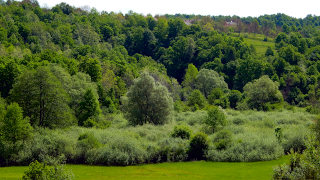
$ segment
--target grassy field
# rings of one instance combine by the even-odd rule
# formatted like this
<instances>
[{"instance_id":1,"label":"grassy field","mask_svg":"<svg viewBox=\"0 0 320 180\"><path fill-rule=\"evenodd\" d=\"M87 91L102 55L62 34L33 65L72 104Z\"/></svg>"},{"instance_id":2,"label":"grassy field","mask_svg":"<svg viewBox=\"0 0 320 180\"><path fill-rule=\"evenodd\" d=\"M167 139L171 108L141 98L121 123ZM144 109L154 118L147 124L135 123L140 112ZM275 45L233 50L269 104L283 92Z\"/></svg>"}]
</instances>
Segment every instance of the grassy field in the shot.
<instances>
[{"instance_id":1,"label":"grassy field","mask_svg":"<svg viewBox=\"0 0 320 180\"><path fill-rule=\"evenodd\" d=\"M241 34L244 38L244 42L245 42L250 45L252 44L256 49L257 54L265 56L264 55L268 47L271 47L273 49L275 48L275 44L272 38L268 37L268 41L263 41L265 37L264 35L260 34L254 34L252 33L248 34L247 32L247 35ZM236 33L232 35L237 37L240 35Z\"/></svg>"},{"instance_id":2,"label":"grassy field","mask_svg":"<svg viewBox=\"0 0 320 180\"><path fill-rule=\"evenodd\" d=\"M273 170L273 168L288 161L288 157L284 157L278 160L260 162L240 163L214 162L206 162L202 161L192 162L165 163L134 166L119 167L76 165L67 165L67 168L72 170L75 176L75 179L85 180L108 179L185 179L261 179L259 180L267 179L271 179ZM0 169L0 180L7 180L20 179L27 167L4 167Z\"/></svg>"}]
</instances>

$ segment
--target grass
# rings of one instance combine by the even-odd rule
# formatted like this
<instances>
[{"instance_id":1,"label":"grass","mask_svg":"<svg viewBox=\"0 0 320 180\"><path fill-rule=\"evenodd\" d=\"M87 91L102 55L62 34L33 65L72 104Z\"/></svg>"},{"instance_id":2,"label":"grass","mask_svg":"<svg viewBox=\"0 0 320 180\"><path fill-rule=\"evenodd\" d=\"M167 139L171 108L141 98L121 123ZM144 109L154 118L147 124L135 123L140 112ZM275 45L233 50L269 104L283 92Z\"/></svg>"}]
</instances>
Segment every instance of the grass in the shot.
<instances>
[{"instance_id":1,"label":"grass","mask_svg":"<svg viewBox=\"0 0 320 180\"><path fill-rule=\"evenodd\" d=\"M288 162L289 157L283 157L277 160L257 162L242 163L214 162L196 161L198 162L187 162L169 163L153 164L134 166L119 167L111 166L99 166L77 165L67 165L67 168L72 170L75 176L75 179L84 180L109 179L153 179L151 180L160 179L244 179L248 180L251 179L257 179L261 180L266 179L271 179L274 167L281 164ZM28 168L24 166L19 167L6 167L0 168L0 179L5 180L10 180L22 178L23 172Z\"/></svg>"},{"instance_id":2,"label":"grass","mask_svg":"<svg viewBox=\"0 0 320 180\"><path fill-rule=\"evenodd\" d=\"M257 34L249 33L248 35L248 32L246 37L244 34L241 34L242 37L243 35L244 42L245 42L250 45L252 44L256 49L256 51L257 55L261 56L262 55L263 57L268 47L272 47L270 48L275 49L275 44L272 38L270 37L268 37L268 41L263 41L265 36L261 34ZM234 32L233 36L239 36L239 34L235 33Z\"/></svg>"}]
</instances>

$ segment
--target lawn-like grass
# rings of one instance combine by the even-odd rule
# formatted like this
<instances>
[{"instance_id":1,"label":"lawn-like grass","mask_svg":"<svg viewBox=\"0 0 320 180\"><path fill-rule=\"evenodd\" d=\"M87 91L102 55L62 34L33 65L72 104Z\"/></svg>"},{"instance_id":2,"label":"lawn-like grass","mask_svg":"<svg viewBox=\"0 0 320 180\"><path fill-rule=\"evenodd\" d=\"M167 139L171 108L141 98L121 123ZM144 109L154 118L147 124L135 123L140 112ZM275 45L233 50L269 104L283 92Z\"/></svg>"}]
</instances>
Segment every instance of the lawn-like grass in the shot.
<instances>
[{"instance_id":1,"label":"lawn-like grass","mask_svg":"<svg viewBox=\"0 0 320 180\"><path fill-rule=\"evenodd\" d=\"M266 41L268 42L261 40L254 39L248 38L244 38L244 42L245 42L250 45L252 44L256 49L256 53L259 55L264 55L268 47L272 47L270 48L274 49L274 42Z\"/></svg>"},{"instance_id":2,"label":"lawn-like grass","mask_svg":"<svg viewBox=\"0 0 320 180\"><path fill-rule=\"evenodd\" d=\"M207 162L203 161L191 162L165 163L134 166L118 167L78 165L67 165L67 168L72 170L76 179L85 180L115 179L172 179L224 179L257 179L261 180L266 179L271 179L274 167L281 164L288 162L288 157L284 157L278 160L259 162L233 163L225 162ZM3 180L20 179L27 167L6 167L0 168L0 179Z\"/></svg>"},{"instance_id":3,"label":"lawn-like grass","mask_svg":"<svg viewBox=\"0 0 320 180\"><path fill-rule=\"evenodd\" d=\"M247 44L252 45L256 48L256 53L259 55L265 56L264 55L268 47L271 47L273 49L275 48L275 44L273 39L270 37L268 37L268 41L264 41L265 36L261 34L248 33L247 32L245 36L245 34L241 34L244 40ZM233 36L238 37L239 37L239 35L238 33L234 33Z\"/></svg>"}]
</instances>

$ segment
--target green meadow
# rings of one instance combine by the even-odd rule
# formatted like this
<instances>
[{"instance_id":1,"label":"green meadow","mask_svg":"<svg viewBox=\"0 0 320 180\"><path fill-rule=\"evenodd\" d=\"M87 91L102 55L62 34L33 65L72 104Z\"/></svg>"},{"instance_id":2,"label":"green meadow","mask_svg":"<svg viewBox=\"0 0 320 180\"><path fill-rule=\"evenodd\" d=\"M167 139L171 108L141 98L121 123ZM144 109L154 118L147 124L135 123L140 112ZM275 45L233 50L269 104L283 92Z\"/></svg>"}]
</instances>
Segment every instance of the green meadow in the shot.
<instances>
[{"instance_id":1,"label":"green meadow","mask_svg":"<svg viewBox=\"0 0 320 180\"><path fill-rule=\"evenodd\" d=\"M77 165L66 165L67 169L71 169L74 175L75 179L84 180L113 179L190 179L247 179L245 180L254 179L271 179L272 175L273 169L279 165L288 162L288 157L283 157L279 159L271 161L249 162L207 162L203 161L189 162L165 163L121 167L111 166L99 166ZM19 166L17 167L4 167L0 168L0 180L9 180L20 179L27 168L26 166Z\"/></svg>"},{"instance_id":2,"label":"green meadow","mask_svg":"<svg viewBox=\"0 0 320 180\"><path fill-rule=\"evenodd\" d=\"M256 51L257 54L260 55L264 56L266 51L268 47L271 47L274 51L275 47L274 39L270 37L267 38L267 41L264 41L265 36L261 34L245 33L246 34L241 34L242 38L243 37L244 42L248 44L248 45L252 45L255 47ZM238 33L234 33L233 36L238 37L239 37L239 35Z\"/></svg>"}]
</instances>

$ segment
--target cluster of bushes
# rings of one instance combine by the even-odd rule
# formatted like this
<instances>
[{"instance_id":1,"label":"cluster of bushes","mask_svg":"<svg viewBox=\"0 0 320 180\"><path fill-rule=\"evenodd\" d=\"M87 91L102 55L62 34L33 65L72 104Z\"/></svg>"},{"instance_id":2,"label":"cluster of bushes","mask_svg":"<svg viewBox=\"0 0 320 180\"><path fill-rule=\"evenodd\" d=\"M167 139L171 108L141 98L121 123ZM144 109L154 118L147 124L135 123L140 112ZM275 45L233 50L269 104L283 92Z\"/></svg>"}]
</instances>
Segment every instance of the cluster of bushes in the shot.
<instances>
[{"instance_id":1,"label":"cluster of bushes","mask_svg":"<svg viewBox=\"0 0 320 180\"><path fill-rule=\"evenodd\" d=\"M277 168L274 169L273 179L320 179L320 155L319 157L320 151L320 119L318 116L317 120L316 125L314 125L313 131L309 137L307 142L306 144L306 148L302 153L297 152L292 149L291 148L290 155L290 163L281 165Z\"/></svg>"},{"instance_id":2,"label":"cluster of bushes","mask_svg":"<svg viewBox=\"0 0 320 180\"><path fill-rule=\"evenodd\" d=\"M306 147L305 141L308 132L307 128L312 124L313 115L304 112L278 111L268 112L223 110L213 107L207 111L185 112L177 114L174 119L161 126L149 124L138 126L132 126L122 116L115 116L113 122L109 128L105 129L91 129L79 127L73 127L66 129L58 129L54 130L38 128L34 132L32 137L11 146L12 151L6 151L6 153L1 153L2 165L11 164L15 164L26 165L35 160L52 164L59 162L91 164L108 165L130 165L146 163L168 162L205 159L211 161L251 161L270 160L278 158L292 149L303 151ZM0 151L3 152L5 141L0 140ZM19 147L19 149L14 150L14 147ZM212 110L212 114L208 113ZM219 120L212 119L213 117Z\"/></svg>"}]
</instances>

